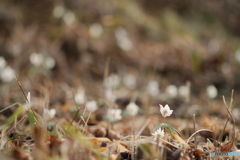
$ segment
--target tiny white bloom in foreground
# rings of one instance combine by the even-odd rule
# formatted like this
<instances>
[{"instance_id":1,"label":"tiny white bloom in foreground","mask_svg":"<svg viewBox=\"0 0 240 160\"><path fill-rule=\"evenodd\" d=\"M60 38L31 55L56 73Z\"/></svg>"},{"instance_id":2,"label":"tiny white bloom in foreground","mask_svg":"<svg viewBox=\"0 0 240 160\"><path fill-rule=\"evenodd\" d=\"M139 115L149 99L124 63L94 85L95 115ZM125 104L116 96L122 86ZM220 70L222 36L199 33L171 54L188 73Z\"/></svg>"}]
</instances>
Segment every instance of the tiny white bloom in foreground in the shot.
<instances>
[{"instance_id":1,"label":"tiny white bloom in foreground","mask_svg":"<svg viewBox=\"0 0 240 160\"><path fill-rule=\"evenodd\" d=\"M178 90L176 86L174 85L169 85L168 87L167 85L166 92L167 93L169 97L174 98L177 96L178 92Z\"/></svg>"},{"instance_id":2,"label":"tiny white bloom in foreground","mask_svg":"<svg viewBox=\"0 0 240 160\"><path fill-rule=\"evenodd\" d=\"M79 105L84 103L85 101L85 93L84 89L78 89L77 93L75 94L74 98L77 104L79 104Z\"/></svg>"},{"instance_id":3,"label":"tiny white bloom in foreground","mask_svg":"<svg viewBox=\"0 0 240 160\"><path fill-rule=\"evenodd\" d=\"M157 136L159 136L161 137L159 138L164 137L164 129L163 131L160 127L159 129L152 133L153 137L154 135L154 140L153 138L154 142L157 138Z\"/></svg>"},{"instance_id":4,"label":"tiny white bloom in foreground","mask_svg":"<svg viewBox=\"0 0 240 160\"><path fill-rule=\"evenodd\" d=\"M86 109L91 112L95 112L98 108L96 101L92 100L94 101L87 101L86 104Z\"/></svg>"},{"instance_id":5,"label":"tiny white bloom in foreground","mask_svg":"<svg viewBox=\"0 0 240 160\"><path fill-rule=\"evenodd\" d=\"M174 110L170 110L170 106L169 108L168 104L163 107L163 106L159 104L160 108L160 111L163 117L166 117L171 115L173 111Z\"/></svg>"},{"instance_id":6,"label":"tiny white bloom in foreground","mask_svg":"<svg viewBox=\"0 0 240 160\"><path fill-rule=\"evenodd\" d=\"M89 29L90 34L93 38L97 38L101 36L103 31L102 25L98 23L95 23L91 25Z\"/></svg>"},{"instance_id":7,"label":"tiny white bloom in foreground","mask_svg":"<svg viewBox=\"0 0 240 160\"><path fill-rule=\"evenodd\" d=\"M4 57L0 57L0 69L2 69L6 67L6 59L5 61Z\"/></svg>"},{"instance_id":8,"label":"tiny white bloom in foreground","mask_svg":"<svg viewBox=\"0 0 240 160\"><path fill-rule=\"evenodd\" d=\"M153 80L154 81L150 81L147 86L147 91L154 97L158 96L159 94L159 85L157 81Z\"/></svg>"},{"instance_id":9,"label":"tiny white bloom in foreground","mask_svg":"<svg viewBox=\"0 0 240 160\"><path fill-rule=\"evenodd\" d=\"M218 92L217 88L213 85L209 85L206 90L208 97L212 99L216 98L216 97L218 93Z\"/></svg>"},{"instance_id":10,"label":"tiny white bloom in foreground","mask_svg":"<svg viewBox=\"0 0 240 160\"><path fill-rule=\"evenodd\" d=\"M29 91L27 95L27 99L26 103L31 103L31 95Z\"/></svg>"},{"instance_id":11,"label":"tiny white bloom in foreground","mask_svg":"<svg viewBox=\"0 0 240 160\"><path fill-rule=\"evenodd\" d=\"M15 71L9 66L5 68L1 71L0 76L2 80L2 81L7 82L9 82L13 80L15 76Z\"/></svg>"},{"instance_id":12,"label":"tiny white bloom in foreground","mask_svg":"<svg viewBox=\"0 0 240 160\"><path fill-rule=\"evenodd\" d=\"M129 115L133 116L137 115L139 109L138 105L137 105L133 102L132 102L128 104L126 108L126 110L128 114Z\"/></svg>"},{"instance_id":13,"label":"tiny white bloom in foreground","mask_svg":"<svg viewBox=\"0 0 240 160\"><path fill-rule=\"evenodd\" d=\"M120 109L108 109L107 116L107 117L109 120L109 121L113 122L119 120L123 119L122 118L121 114L122 110Z\"/></svg>"},{"instance_id":14,"label":"tiny white bloom in foreground","mask_svg":"<svg viewBox=\"0 0 240 160\"><path fill-rule=\"evenodd\" d=\"M39 53L32 53L30 56L30 61L34 66L38 67L42 65L43 61L43 55Z\"/></svg>"}]
</instances>

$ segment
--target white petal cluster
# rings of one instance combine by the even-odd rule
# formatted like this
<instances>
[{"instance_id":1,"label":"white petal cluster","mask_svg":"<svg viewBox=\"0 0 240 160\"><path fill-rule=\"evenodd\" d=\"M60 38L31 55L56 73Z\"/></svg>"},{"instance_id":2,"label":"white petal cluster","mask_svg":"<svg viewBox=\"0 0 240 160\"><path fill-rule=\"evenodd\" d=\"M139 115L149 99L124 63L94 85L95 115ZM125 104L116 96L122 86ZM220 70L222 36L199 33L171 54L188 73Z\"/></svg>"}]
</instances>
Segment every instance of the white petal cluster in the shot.
<instances>
[{"instance_id":1,"label":"white petal cluster","mask_svg":"<svg viewBox=\"0 0 240 160\"><path fill-rule=\"evenodd\" d=\"M98 23L95 23L91 25L89 29L89 31L90 35L94 38L97 38L101 36L103 31L102 25Z\"/></svg>"},{"instance_id":2,"label":"white petal cluster","mask_svg":"<svg viewBox=\"0 0 240 160\"><path fill-rule=\"evenodd\" d=\"M107 116L107 117L110 122L115 122L113 121L121 120L122 119L121 112L122 114L122 110L120 109L108 109Z\"/></svg>"},{"instance_id":3,"label":"white petal cluster","mask_svg":"<svg viewBox=\"0 0 240 160\"><path fill-rule=\"evenodd\" d=\"M124 85L128 88L131 89L135 89L137 80L135 76L132 74L128 74L124 76L123 81Z\"/></svg>"},{"instance_id":4,"label":"white petal cluster","mask_svg":"<svg viewBox=\"0 0 240 160\"><path fill-rule=\"evenodd\" d=\"M86 106L85 106L88 111L91 112L95 112L98 108L97 104L95 100L91 101L87 101L86 103Z\"/></svg>"},{"instance_id":5,"label":"white petal cluster","mask_svg":"<svg viewBox=\"0 0 240 160\"><path fill-rule=\"evenodd\" d=\"M51 57L44 57L43 54L39 53L32 53L29 58L30 61L32 65L36 66L34 67L38 67L42 66L46 68L47 69L52 69L55 65L56 64L55 60Z\"/></svg>"},{"instance_id":6,"label":"white petal cluster","mask_svg":"<svg viewBox=\"0 0 240 160\"><path fill-rule=\"evenodd\" d=\"M161 113L163 117L167 117L171 115L173 111L174 110L170 110L170 106L169 108L168 104L163 107L163 106L159 104L160 108L160 113Z\"/></svg>"},{"instance_id":7,"label":"white petal cluster","mask_svg":"<svg viewBox=\"0 0 240 160\"><path fill-rule=\"evenodd\" d=\"M169 85L168 87L167 85L166 92L170 98L175 98L178 94L178 90L176 86L174 85Z\"/></svg>"},{"instance_id":8,"label":"white petal cluster","mask_svg":"<svg viewBox=\"0 0 240 160\"><path fill-rule=\"evenodd\" d=\"M163 130L160 128L151 134L155 137L153 139L155 142L158 136L161 138L164 137L164 130Z\"/></svg>"},{"instance_id":9,"label":"white petal cluster","mask_svg":"<svg viewBox=\"0 0 240 160\"><path fill-rule=\"evenodd\" d=\"M80 105L84 103L85 101L85 90L81 88L79 88L76 93L74 97L76 103Z\"/></svg>"},{"instance_id":10,"label":"white petal cluster","mask_svg":"<svg viewBox=\"0 0 240 160\"><path fill-rule=\"evenodd\" d=\"M129 103L126 107L127 114L133 116L137 115L139 110L139 106L137 105L133 102Z\"/></svg>"}]
</instances>

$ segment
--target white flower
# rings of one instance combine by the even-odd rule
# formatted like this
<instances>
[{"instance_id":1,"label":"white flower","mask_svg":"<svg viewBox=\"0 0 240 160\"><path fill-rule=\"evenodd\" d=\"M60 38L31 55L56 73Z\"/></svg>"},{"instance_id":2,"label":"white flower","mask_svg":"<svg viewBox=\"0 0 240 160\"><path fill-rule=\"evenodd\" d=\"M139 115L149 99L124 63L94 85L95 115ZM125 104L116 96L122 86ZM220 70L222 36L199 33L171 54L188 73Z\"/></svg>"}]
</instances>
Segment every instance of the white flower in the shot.
<instances>
[{"instance_id":1,"label":"white flower","mask_svg":"<svg viewBox=\"0 0 240 160\"><path fill-rule=\"evenodd\" d=\"M4 57L0 57L0 69L2 69L6 67L6 59L5 61Z\"/></svg>"},{"instance_id":2,"label":"white flower","mask_svg":"<svg viewBox=\"0 0 240 160\"><path fill-rule=\"evenodd\" d=\"M109 120L109 121L113 122L119 120L123 119L122 118L121 114L122 110L120 109L108 109L107 116L107 117Z\"/></svg>"},{"instance_id":3,"label":"white flower","mask_svg":"<svg viewBox=\"0 0 240 160\"><path fill-rule=\"evenodd\" d=\"M45 68L50 69L54 68L55 64L56 64L55 60L51 57L48 57L45 61L44 66Z\"/></svg>"},{"instance_id":4,"label":"white flower","mask_svg":"<svg viewBox=\"0 0 240 160\"><path fill-rule=\"evenodd\" d=\"M158 96L159 94L159 86L158 82L154 80L155 81L150 81L147 86L147 91L154 97Z\"/></svg>"},{"instance_id":5,"label":"white flower","mask_svg":"<svg viewBox=\"0 0 240 160\"><path fill-rule=\"evenodd\" d=\"M44 121L48 121L49 119L54 118L54 117L56 114L56 109L49 109L51 110L44 108L43 111L43 119Z\"/></svg>"},{"instance_id":6,"label":"white flower","mask_svg":"<svg viewBox=\"0 0 240 160\"><path fill-rule=\"evenodd\" d=\"M103 29L101 25L102 24L96 23L95 23L91 25L89 29L90 34L93 38L97 38L101 36L103 31Z\"/></svg>"},{"instance_id":7,"label":"white flower","mask_svg":"<svg viewBox=\"0 0 240 160\"><path fill-rule=\"evenodd\" d=\"M88 101L86 102L86 106L85 106L87 110L91 112L95 112L98 108L96 101L92 100L94 101Z\"/></svg>"},{"instance_id":8,"label":"white flower","mask_svg":"<svg viewBox=\"0 0 240 160\"><path fill-rule=\"evenodd\" d=\"M189 90L187 86L185 85L181 85L183 86L180 86L178 90L179 94L181 97L185 97L189 94Z\"/></svg>"},{"instance_id":9,"label":"white flower","mask_svg":"<svg viewBox=\"0 0 240 160\"><path fill-rule=\"evenodd\" d=\"M79 104L79 105L84 103L85 101L85 93L84 89L78 89L77 92L74 97L76 103Z\"/></svg>"},{"instance_id":10,"label":"white flower","mask_svg":"<svg viewBox=\"0 0 240 160\"><path fill-rule=\"evenodd\" d=\"M167 85L166 92L167 93L169 97L174 98L177 96L178 92L178 90L176 86L174 85L169 85L168 87Z\"/></svg>"},{"instance_id":11,"label":"white flower","mask_svg":"<svg viewBox=\"0 0 240 160\"><path fill-rule=\"evenodd\" d=\"M30 56L30 61L34 66L38 67L42 65L43 61L43 55L41 54L36 53L32 53Z\"/></svg>"},{"instance_id":12,"label":"white flower","mask_svg":"<svg viewBox=\"0 0 240 160\"><path fill-rule=\"evenodd\" d=\"M133 102L130 103L126 106L126 110L129 115L133 116L137 115L139 109L138 105L137 105Z\"/></svg>"},{"instance_id":13,"label":"white flower","mask_svg":"<svg viewBox=\"0 0 240 160\"><path fill-rule=\"evenodd\" d=\"M153 137L154 135L154 140L153 138L154 142L157 138L157 136L161 137L159 138L164 137L164 129L163 131L160 127L159 129L152 133Z\"/></svg>"},{"instance_id":14,"label":"white flower","mask_svg":"<svg viewBox=\"0 0 240 160\"><path fill-rule=\"evenodd\" d=\"M119 79L118 75L114 74L110 74L112 75L108 76L104 82L105 87L108 88L112 88L117 87L120 83L120 77Z\"/></svg>"},{"instance_id":15,"label":"white flower","mask_svg":"<svg viewBox=\"0 0 240 160\"><path fill-rule=\"evenodd\" d=\"M60 18L64 15L65 9L63 6L56 6L55 8L54 6L53 15L55 18Z\"/></svg>"},{"instance_id":16,"label":"white flower","mask_svg":"<svg viewBox=\"0 0 240 160\"><path fill-rule=\"evenodd\" d=\"M27 102L25 103L31 103L31 96L30 92L28 92L27 97Z\"/></svg>"},{"instance_id":17,"label":"white flower","mask_svg":"<svg viewBox=\"0 0 240 160\"><path fill-rule=\"evenodd\" d=\"M209 85L206 90L207 94L209 98L213 99L217 96L218 92L217 88L213 85Z\"/></svg>"},{"instance_id":18,"label":"white flower","mask_svg":"<svg viewBox=\"0 0 240 160\"><path fill-rule=\"evenodd\" d=\"M15 76L15 71L9 66L5 68L1 71L0 76L2 80L2 81L7 82L9 82L13 80Z\"/></svg>"},{"instance_id":19,"label":"white flower","mask_svg":"<svg viewBox=\"0 0 240 160\"><path fill-rule=\"evenodd\" d=\"M67 25L71 25L75 22L76 18L74 13L70 11L66 11L64 15L63 14L63 19L64 21Z\"/></svg>"},{"instance_id":20,"label":"white flower","mask_svg":"<svg viewBox=\"0 0 240 160\"><path fill-rule=\"evenodd\" d=\"M167 103L167 106L166 104L164 108L163 106L159 104L160 108L160 111L163 117L166 117L171 115L173 111L174 110L170 110L170 108Z\"/></svg>"},{"instance_id":21,"label":"white flower","mask_svg":"<svg viewBox=\"0 0 240 160\"><path fill-rule=\"evenodd\" d=\"M106 89L105 91L105 95L106 99L112 102L115 102L116 98L116 97L111 89Z\"/></svg>"},{"instance_id":22,"label":"white flower","mask_svg":"<svg viewBox=\"0 0 240 160\"><path fill-rule=\"evenodd\" d=\"M132 48L133 47L132 42L129 38L127 33L126 30L120 27L121 28L118 28L115 32L115 36L117 40L117 45L124 51L130 51Z\"/></svg>"},{"instance_id":23,"label":"white flower","mask_svg":"<svg viewBox=\"0 0 240 160\"><path fill-rule=\"evenodd\" d=\"M124 85L130 89L134 89L136 86L136 81L137 81L135 76L132 74L127 74L126 76L125 74L123 81Z\"/></svg>"}]
</instances>

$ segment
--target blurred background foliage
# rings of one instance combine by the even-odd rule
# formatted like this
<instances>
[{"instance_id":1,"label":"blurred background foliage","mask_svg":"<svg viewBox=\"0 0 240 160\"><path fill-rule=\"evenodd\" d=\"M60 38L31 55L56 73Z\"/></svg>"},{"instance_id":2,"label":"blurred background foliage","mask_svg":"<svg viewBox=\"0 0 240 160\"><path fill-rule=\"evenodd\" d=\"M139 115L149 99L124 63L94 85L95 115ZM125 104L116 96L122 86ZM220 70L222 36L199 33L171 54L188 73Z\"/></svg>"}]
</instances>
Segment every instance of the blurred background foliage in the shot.
<instances>
[{"instance_id":1,"label":"blurred background foliage","mask_svg":"<svg viewBox=\"0 0 240 160\"><path fill-rule=\"evenodd\" d=\"M83 0L79 1L73 0L43 0L39 1L27 0L1 0L0 5L0 56L7 60L7 65L12 67L26 90L33 91L33 95L39 96L43 85L51 92L50 104L61 103L66 103L66 92L64 88L68 85L75 88L81 85L85 87L88 94L94 97L102 97L102 85L105 68L109 69L109 74L115 73L122 77L129 72L137 77L137 87L131 91L140 90L146 86L148 81L155 79L159 82L161 91L172 84L178 87L184 85L187 81L191 82L192 99L196 98L206 102L206 88L212 84L218 91L218 100L223 95L229 96L233 88L235 92L235 97L239 96L240 82L240 43L239 38L240 18L240 6L237 0L228 1L224 0L199 1L193 0L173 0L169 1L165 0L134 0ZM20 92L15 81L7 82L1 80L1 102L2 107L21 99ZM37 65L31 62L30 56L37 53L43 55L45 63L50 56L49 63ZM106 65L110 58L109 68ZM236 105L240 102L235 98ZM159 98L156 103L163 100Z\"/></svg>"}]
</instances>

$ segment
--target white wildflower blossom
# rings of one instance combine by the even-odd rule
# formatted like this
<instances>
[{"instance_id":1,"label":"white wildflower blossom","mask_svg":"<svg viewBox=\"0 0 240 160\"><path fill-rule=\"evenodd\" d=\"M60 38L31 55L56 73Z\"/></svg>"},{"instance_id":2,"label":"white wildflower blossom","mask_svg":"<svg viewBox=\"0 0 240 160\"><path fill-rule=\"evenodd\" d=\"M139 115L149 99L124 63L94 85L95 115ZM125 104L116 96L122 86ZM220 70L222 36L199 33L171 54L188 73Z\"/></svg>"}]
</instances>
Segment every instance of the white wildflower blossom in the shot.
<instances>
[{"instance_id":1,"label":"white wildflower blossom","mask_svg":"<svg viewBox=\"0 0 240 160\"><path fill-rule=\"evenodd\" d=\"M0 76L2 80L2 81L6 82L10 82L14 79L15 75L15 71L9 66L1 70L0 75Z\"/></svg>"},{"instance_id":2,"label":"white wildflower blossom","mask_svg":"<svg viewBox=\"0 0 240 160\"><path fill-rule=\"evenodd\" d=\"M112 102L115 102L116 98L116 97L113 92L112 89L106 89L105 91L105 95L106 99Z\"/></svg>"},{"instance_id":3,"label":"white wildflower blossom","mask_svg":"<svg viewBox=\"0 0 240 160\"><path fill-rule=\"evenodd\" d=\"M103 31L102 25L98 23L95 23L91 25L89 29L90 34L93 38L97 38L101 36Z\"/></svg>"},{"instance_id":4,"label":"white wildflower blossom","mask_svg":"<svg viewBox=\"0 0 240 160\"><path fill-rule=\"evenodd\" d=\"M68 25L72 25L75 21L76 20L75 15L73 12L69 11L65 12L65 14L63 16L63 18L64 22Z\"/></svg>"},{"instance_id":5,"label":"white wildflower blossom","mask_svg":"<svg viewBox=\"0 0 240 160\"><path fill-rule=\"evenodd\" d=\"M107 116L107 117L109 120L109 121L113 122L119 120L123 119L122 118L121 114L122 112L122 110L120 109L108 109Z\"/></svg>"},{"instance_id":6,"label":"white wildflower blossom","mask_svg":"<svg viewBox=\"0 0 240 160\"><path fill-rule=\"evenodd\" d=\"M51 110L44 108L43 111L43 120L47 122L49 119L54 118L54 117L56 114L56 109L49 109Z\"/></svg>"},{"instance_id":7,"label":"white wildflower blossom","mask_svg":"<svg viewBox=\"0 0 240 160\"><path fill-rule=\"evenodd\" d=\"M0 57L0 70L6 67L6 63L7 64L5 59L3 58L5 57Z\"/></svg>"},{"instance_id":8,"label":"white wildflower blossom","mask_svg":"<svg viewBox=\"0 0 240 160\"><path fill-rule=\"evenodd\" d=\"M46 58L44 65L45 68L50 69L54 68L56 63L54 59L51 57L47 57L49 58Z\"/></svg>"},{"instance_id":9,"label":"white wildflower blossom","mask_svg":"<svg viewBox=\"0 0 240 160\"><path fill-rule=\"evenodd\" d=\"M120 77L119 79L118 75L114 74L110 74L112 75L108 76L104 82L104 86L107 88L112 88L117 87L120 83Z\"/></svg>"},{"instance_id":10,"label":"white wildflower blossom","mask_svg":"<svg viewBox=\"0 0 240 160\"><path fill-rule=\"evenodd\" d=\"M77 92L74 97L76 103L79 104L79 105L84 103L85 101L85 93L84 89L78 89Z\"/></svg>"},{"instance_id":11,"label":"white wildflower blossom","mask_svg":"<svg viewBox=\"0 0 240 160\"><path fill-rule=\"evenodd\" d=\"M129 115L134 116L138 114L139 106L137 105L133 102L129 103L126 107L126 110Z\"/></svg>"},{"instance_id":12,"label":"white wildflower blossom","mask_svg":"<svg viewBox=\"0 0 240 160\"><path fill-rule=\"evenodd\" d=\"M65 9L63 6L56 6L55 8L54 6L53 12L53 16L56 18L60 18L64 15Z\"/></svg>"},{"instance_id":13,"label":"white wildflower blossom","mask_svg":"<svg viewBox=\"0 0 240 160\"><path fill-rule=\"evenodd\" d=\"M130 89L134 89L136 86L136 81L137 81L136 77L132 74L128 74L124 76L123 82L126 87Z\"/></svg>"},{"instance_id":14,"label":"white wildflower blossom","mask_svg":"<svg viewBox=\"0 0 240 160\"><path fill-rule=\"evenodd\" d=\"M32 53L30 56L30 61L34 66L38 67L42 65L43 63L43 55L39 53Z\"/></svg>"},{"instance_id":15,"label":"white wildflower blossom","mask_svg":"<svg viewBox=\"0 0 240 160\"><path fill-rule=\"evenodd\" d=\"M86 106L85 106L87 110L91 112L95 112L98 108L96 101L92 100L94 101L88 101L86 102Z\"/></svg>"},{"instance_id":16,"label":"white wildflower blossom","mask_svg":"<svg viewBox=\"0 0 240 160\"><path fill-rule=\"evenodd\" d=\"M168 104L163 107L163 106L159 104L160 108L160 111L163 117L167 117L171 115L173 111L174 110L170 110L170 106L169 108Z\"/></svg>"},{"instance_id":17,"label":"white wildflower blossom","mask_svg":"<svg viewBox=\"0 0 240 160\"><path fill-rule=\"evenodd\" d=\"M161 138L164 137L164 129L163 131L160 127L159 129L152 133L153 137L154 137L153 139L155 142L158 136Z\"/></svg>"},{"instance_id":18,"label":"white wildflower blossom","mask_svg":"<svg viewBox=\"0 0 240 160\"><path fill-rule=\"evenodd\" d=\"M150 81L147 86L147 90L153 97L157 97L159 94L159 85L157 81L153 80L154 81Z\"/></svg>"},{"instance_id":19,"label":"white wildflower blossom","mask_svg":"<svg viewBox=\"0 0 240 160\"><path fill-rule=\"evenodd\" d=\"M167 95L171 98L175 98L177 96L178 92L178 90L176 86L174 85L169 85L168 87L167 85L166 91Z\"/></svg>"},{"instance_id":20,"label":"white wildflower blossom","mask_svg":"<svg viewBox=\"0 0 240 160\"><path fill-rule=\"evenodd\" d=\"M218 93L218 92L217 88L213 85L209 85L206 89L206 90L208 97L212 99L216 98L216 97Z\"/></svg>"},{"instance_id":21,"label":"white wildflower blossom","mask_svg":"<svg viewBox=\"0 0 240 160\"><path fill-rule=\"evenodd\" d=\"M117 40L117 44L119 47L120 48L124 51L129 51L131 50L133 45L132 46L132 41L130 40L126 31L126 30L120 27L121 28L118 28L115 32L115 36Z\"/></svg>"},{"instance_id":22,"label":"white wildflower blossom","mask_svg":"<svg viewBox=\"0 0 240 160\"><path fill-rule=\"evenodd\" d=\"M189 94L189 90L187 86L185 85L183 85L178 88L178 92L181 97L185 97Z\"/></svg>"}]
</instances>

